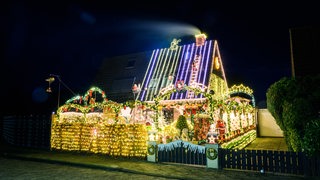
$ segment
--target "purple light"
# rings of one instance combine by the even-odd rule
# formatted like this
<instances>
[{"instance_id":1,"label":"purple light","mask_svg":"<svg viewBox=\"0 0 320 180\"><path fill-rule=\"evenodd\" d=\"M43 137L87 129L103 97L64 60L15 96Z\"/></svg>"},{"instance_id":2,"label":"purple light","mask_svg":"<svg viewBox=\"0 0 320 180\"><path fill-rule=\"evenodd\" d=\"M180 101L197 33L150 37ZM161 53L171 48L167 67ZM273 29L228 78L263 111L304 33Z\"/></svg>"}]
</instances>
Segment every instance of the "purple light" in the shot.
<instances>
[{"instance_id":1,"label":"purple light","mask_svg":"<svg viewBox=\"0 0 320 180\"><path fill-rule=\"evenodd\" d=\"M180 80L181 78L181 67L183 63L184 65L184 59L185 59L189 58L189 54L188 51L190 47L190 45L184 45L183 48L183 53L182 51L183 56L181 58L179 62L179 67L177 73L177 77L176 81ZM174 99L177 99L178 93L175 93L175 97ZM187 50L186 48L187 46ZM173 99L173 95L172 98Z\"/></svg>"},{"instance_id":2,"label":"purple light","mask_svg":"<svg viewBox=\"0 0 320 180\"><path fill-rule=\"evenodd\" d=\"M181 59L182 59L187 55L189 54L185 53L186 49L186 47L188 46L184 45L182 47L182 55L180 59L180 60L179 62L179 57L177 57L176 63L180 62L179 63L178 72L176 76L174 78L172 82L174 82L178 81L179 78L178 77L181 67L182 62ZM170 99L172 100L177 93L174 93L170 95ZM171 73L173 73L172 71ZM175 72L175 69L174 70Z\"/></svg>"},{"instance_id":3,"label":"purple light","mask_svg":"<svg viewBox=\"0 0 320 180\"><path fill-rule=\"evenodd\" d=\"M148 68L149 73L148 71L148 77L146 82L143 87L146 88L148 88L148 85L150 81L150 77L153 71L154 66L156 57L158 56L159 49L156 50L156 55L151 58L151 59L153 58L152 62L153 62L151 67L150 70ZM146 92L147 91L143 91L141 99L141 101L143 100ZM154 51L153 54L154 56Z\"/></svg>"},{"instance_id":4,"label":"purple light","mask_svg":"<svg viewBox=\"0 0 320 180\"><path fill-rule=\"evenodd\" d=\"M209 47L207 51L206 65L204 70L204 74L202 84L207 86L207 85L206 83L205 85L207 76L208 70L208 65L210 58L210 53L211 55L210 51L211 52L212 41L209 41ZM202 98L203 97L202 93L200 97Z\"/></svg>"},{"instance_id":5,"label":"purple light","mask_svg":"<svg viewBox=\"0 0 320 180\"><path fill-rule=\"evenodd\" d=\"M199 48L196 46L196 48L194 48L195 44L194 42L192 45L192 46L191 50L192 48L191 55L188 62L187 69L192 67L190 67L190 62L192 62L194 57L194 53L195 49ZM184 82L187 82L188 72L187 70L183 71L186 72L184 78L183 77ZM187 92L182 94L181 92L180 99L184 98L183 97L184 94L186 99L186 96ZM191 70L190 73L191 75Z\"/></svg>"},{"instance_id":6,"label":"purple light","mask_svg":"<svg viewBox=\"0 0 320 180\"><path fill-rule=\"evenodd\" d=\"M206 62L205 71L204 70L205 74L202 84L203 83L205 86L206 84L205 85L206 80L208 71L208 65L211 52L212 45L212 41L210 39L209 44L209 46L207 54L207 58ZM211 73L210 71L209 73Z\"/></svg>"},{"instance_id":7,"label":"purple light","mask_svg":"<svg viewBox=\"0 0 320 180\"><path fill-rule=\"evenodd\" d=\"M200 53L201 57L200 64L198 71L200 71L199 75L198 73L197 76L197 80L196 81L198 84L201 78L201 74L203 74L201 72L204 56L206 48L207 41L205 41L205 45L203 47L202 45L200 49L201 55ZM195 96L194 98L196 98Z\"/></svg>"}]
</instances>

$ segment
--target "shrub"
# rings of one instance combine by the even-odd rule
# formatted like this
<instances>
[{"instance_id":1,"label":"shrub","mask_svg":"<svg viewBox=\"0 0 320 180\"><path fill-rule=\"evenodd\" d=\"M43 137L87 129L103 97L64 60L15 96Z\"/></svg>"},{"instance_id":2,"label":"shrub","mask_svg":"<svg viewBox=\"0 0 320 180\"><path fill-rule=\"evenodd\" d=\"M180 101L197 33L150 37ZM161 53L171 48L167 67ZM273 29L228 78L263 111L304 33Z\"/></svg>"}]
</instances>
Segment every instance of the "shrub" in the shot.
<instances>
[{"instance_id":1,"label":"shrub","mask_svg":"<svg viewBox=\"0 0 320 180\"><path fill-rule=\"evenodd\" d=\"M187 121L185 116L181 115L180 115L177 121L176 128L181 130L180 131L181 133L183 129L186 128L188 129Z\"/></svg>"},{"instance_id":2,"label":"shrub","mask_svg":"<svg viewBox=\"0 0 320 180\"><path fill-rule=\"evenodd\" d=\"M268 89L266 94L267 100L267 107L268 109L275 119L281 130L283 130L285 139L287 143L289 150L298 151L304 151L311 155L319 152L320 143L314 137L320 137L320 132L317 128L319 124L314 119L319 119L320 103L320 75L317 76L309 76L293 78L283 78L271 85Z\"/></svg>"}]
</instances>

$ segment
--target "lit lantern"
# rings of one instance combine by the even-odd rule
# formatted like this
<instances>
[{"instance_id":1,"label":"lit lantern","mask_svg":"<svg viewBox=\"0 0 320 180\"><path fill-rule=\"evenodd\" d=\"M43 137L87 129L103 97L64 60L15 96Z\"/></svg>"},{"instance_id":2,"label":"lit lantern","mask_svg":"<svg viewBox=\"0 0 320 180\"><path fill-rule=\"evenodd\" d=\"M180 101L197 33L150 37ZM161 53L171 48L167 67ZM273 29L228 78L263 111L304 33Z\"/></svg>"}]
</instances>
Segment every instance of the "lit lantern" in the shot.
<instances>
[{"instance_id":1,"label":"lit lantern","mask_svg":"<svg viewBox=\"0 0 320 180\"><path fill-rule=\"evenodd\" d=\"M214 59L214 66L216 70L217 68L217 71L220 67L219 57L216 56Z\"/></svg>"},{"instance_id":2,"label":"lit lantern","mask_svg":"<svg viewBox=\"0 0 320 180\"><path fill-rule=\"evenodd\" d=\"M200 46L204 45L204 44L206 40L206 35L204 34L197 34L199 35L195 35L196 41L196 46Z\"/></svg>"}]
</instances>

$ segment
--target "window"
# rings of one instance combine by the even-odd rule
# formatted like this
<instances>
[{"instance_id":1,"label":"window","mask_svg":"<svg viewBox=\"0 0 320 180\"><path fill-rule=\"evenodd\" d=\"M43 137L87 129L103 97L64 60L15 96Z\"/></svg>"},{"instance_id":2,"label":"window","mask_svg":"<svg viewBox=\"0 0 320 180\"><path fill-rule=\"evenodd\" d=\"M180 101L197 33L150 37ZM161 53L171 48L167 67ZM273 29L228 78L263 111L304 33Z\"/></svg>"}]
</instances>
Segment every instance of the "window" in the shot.
<instances>
[{"instance_id":1,"label":"window","mask_svg":"<svg viewBox=\"0 0 320 180\"><path fill-rule=\"evenodd\" d=\"M129 60L127 63L126 67L124 68L126 69L130 69L134 68L135 62L137 61L133 60Z\"/></svg>"}]
</instances>

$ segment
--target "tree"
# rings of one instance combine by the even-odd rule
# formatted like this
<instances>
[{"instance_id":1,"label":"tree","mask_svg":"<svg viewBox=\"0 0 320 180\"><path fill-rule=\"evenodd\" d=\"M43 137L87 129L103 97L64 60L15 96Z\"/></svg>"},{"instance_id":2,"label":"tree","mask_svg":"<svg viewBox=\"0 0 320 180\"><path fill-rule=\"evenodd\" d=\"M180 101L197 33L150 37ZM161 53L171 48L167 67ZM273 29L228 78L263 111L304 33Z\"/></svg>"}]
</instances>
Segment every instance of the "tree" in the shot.
<instances>
[{"instance_id":1,"label":"tree","mask_svg":"<svg viewBox=\"0 0 320 180\"><path fill-rule=\"evenodd\" d=\"M178 117L178 119L176 124L176 128L180 130L180 136L181 134L183 129L186 128L188 129L188 126L187 121L185 116L181 115Z\"/></svg>"}]
</instances>

